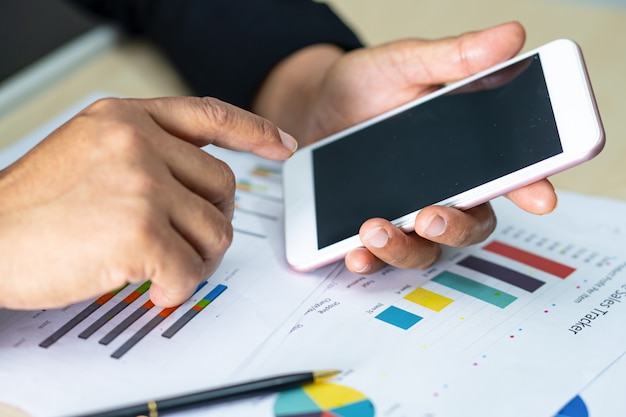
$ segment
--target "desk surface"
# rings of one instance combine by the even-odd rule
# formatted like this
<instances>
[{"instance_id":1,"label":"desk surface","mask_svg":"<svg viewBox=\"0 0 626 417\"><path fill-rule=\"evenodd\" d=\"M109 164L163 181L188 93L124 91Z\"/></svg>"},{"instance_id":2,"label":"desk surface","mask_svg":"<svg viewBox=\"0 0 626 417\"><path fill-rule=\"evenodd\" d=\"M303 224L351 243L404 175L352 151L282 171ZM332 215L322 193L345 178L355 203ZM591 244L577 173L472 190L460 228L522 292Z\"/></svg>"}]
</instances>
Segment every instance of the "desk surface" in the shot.
<instances>
[{"instance_id":1,"label":"desk surface","mask_svg":"<svg viewBox=\"0 0 626 417\"><path fill-rule=\"evenodd\" d=\"M406 37L436 38L491 26L505 21L518 20L527 28L527 50L557 38L570 38L580 43L585 56L607 135L607 145L601 155L592 161L553 177L552 181L557 188L596 195L626 199L626 165L621 161L626 153L626 121L623 117L623 98L626 93L624 78L626 71L626 7L613 6L599 1L569 0L539 0L490 2L486 0L467 2L459 0L445 0L434 2L422 0L395 0L388 2L373 0L333 0L328 2L346 19L369 45ZM138 41L124 41L90 59L41 93L0 118L0 148L3 148L90 93L98 90L124 96L145 97L186 94L188 90L165 60L150 46Z\"/></svg>"}]
</instances>

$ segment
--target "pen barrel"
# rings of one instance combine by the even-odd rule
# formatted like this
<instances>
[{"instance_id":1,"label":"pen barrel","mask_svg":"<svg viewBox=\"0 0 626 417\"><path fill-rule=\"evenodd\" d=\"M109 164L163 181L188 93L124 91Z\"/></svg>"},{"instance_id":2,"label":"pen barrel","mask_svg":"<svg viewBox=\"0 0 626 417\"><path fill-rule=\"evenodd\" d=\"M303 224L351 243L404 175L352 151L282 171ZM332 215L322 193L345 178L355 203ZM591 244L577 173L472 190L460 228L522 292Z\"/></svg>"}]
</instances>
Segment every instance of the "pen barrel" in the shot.
<instances>
[{"instance_id":1,"label":"pen barrel","mask_svg":"<svg viewBox=\"0 0 626 417\"><path fill-rule=\"evenodd\" d=\"M176 411L196 407L203 405L208 405L272 393L298 387L314 381L314 377L309 373L286 375L277 377L273 377L229 386L160 401L158 403L159 412Z\"/></svg>"}]
</instances>

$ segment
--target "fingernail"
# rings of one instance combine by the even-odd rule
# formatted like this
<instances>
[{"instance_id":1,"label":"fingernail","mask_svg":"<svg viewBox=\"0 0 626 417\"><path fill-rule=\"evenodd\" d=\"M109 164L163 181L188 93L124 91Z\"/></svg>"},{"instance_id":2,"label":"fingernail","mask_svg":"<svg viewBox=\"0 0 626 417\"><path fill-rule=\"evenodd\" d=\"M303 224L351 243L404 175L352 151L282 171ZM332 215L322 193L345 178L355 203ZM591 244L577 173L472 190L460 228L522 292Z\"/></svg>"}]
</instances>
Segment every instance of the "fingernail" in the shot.
<instances>
[{"instance_id":1,"label":"fingernail","mask_svg":"<svg viewBox=\"0 0 626 417\"><path fill-rule=\"evenodd\" d=\"M375 227L369 231L363 236L363 240L369 245L375 248L383 248L386 244L389 238L389 236L385 230L381 227Z\"/></svg>"},{"instance_id":2,"label":"fingernail","mask_svg":"<svg viewBox=\"0 0 626 417\"><path fill-rule=\"evenodd\" d=\"M281 140L284 146L292 153L296 151L298 147L298 143L296 139L292 136L285 132L280 129L278 129Z\"/></svg>"},{"instance_id":3,"label":"fingernail","mask_svg":"<svg viewBox=\"0 0 626 417\"><path fill-rule=\"evenodd\" d=\"M434 237L442 235L445 231L447 226L445 219L438 215L435 215L430 218L430 220L424 228L423 230L425 235Z\"/></svg>"},{"instance_id":4,"label":"fingernail","mask_svg":"<svg viewBox=\"0 0 626 417\"><path fill-rule=\"evenodd\" d=\"M369 272L370 268L371 270L371 265L369 264L365 264L361 266L361 267L354 270L355 273L362 274Z\"/></svg>"}]
</instances>

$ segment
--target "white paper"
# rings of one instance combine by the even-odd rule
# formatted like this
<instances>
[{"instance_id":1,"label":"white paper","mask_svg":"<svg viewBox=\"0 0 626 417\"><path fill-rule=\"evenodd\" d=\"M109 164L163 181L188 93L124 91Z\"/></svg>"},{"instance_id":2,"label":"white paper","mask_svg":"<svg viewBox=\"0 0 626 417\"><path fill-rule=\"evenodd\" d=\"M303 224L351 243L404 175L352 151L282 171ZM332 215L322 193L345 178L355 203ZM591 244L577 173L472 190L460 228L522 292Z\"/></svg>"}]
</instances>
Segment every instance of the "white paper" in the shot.
<instances>
[{"instance_id":1,"label":"white paper","mask_svg":"<svg viewBox=\"0 0 626 417\"><path fill-rule=\"evenodd\" d=\"M314 415L330 409L339 417L402 416L552 416L578 393L591 417L619 416L618 394L626 388L625 360L616 361L626 349L626 334L620 330L625 308L618 293L626 283L624 202L560 192L560 205L554 214L539 217L525 214L501 198L494 202L499 218L498 231L490 238L575 268L565 279L482 249L485 244L463 249L446 249L441 262L426 271L404 271L390 268L366 278L346 272L340 262L309 275L290 272L283 260L280 165L251 156L210 147L205 150L227 161L236 173L239 187L234 222L235 240L219 270L193 298L173 312L118 360L109 356L161 311L154 307L105 347L97 341L148 300L145 293L85 340L77 337L104 313L130 295L138 286L126 287L48 348L38 345L95 300L57 310L21 312L0 309L0 402L15 405L35 417L69 415L162 398L254 377L287 371L337 367L345 372L315 395ZM288 392L184 413L191 416L294 416L303 398L290 399ZM501 308L431 280L445 270L493 287L516 298ZM458 265L469 254L545 282L532 293ZM0 155L0 167L6 167L87 103L105 94L96 92ZM160 335L219 284L228 287L170 339ZM453 300L438 312L403 298L419 287ZM390 305L422 318L405 330L375 317ZM576 325L590 313L589 326ZM348 393L350 409L340 407Z\"/></svg>"}]
</instances>

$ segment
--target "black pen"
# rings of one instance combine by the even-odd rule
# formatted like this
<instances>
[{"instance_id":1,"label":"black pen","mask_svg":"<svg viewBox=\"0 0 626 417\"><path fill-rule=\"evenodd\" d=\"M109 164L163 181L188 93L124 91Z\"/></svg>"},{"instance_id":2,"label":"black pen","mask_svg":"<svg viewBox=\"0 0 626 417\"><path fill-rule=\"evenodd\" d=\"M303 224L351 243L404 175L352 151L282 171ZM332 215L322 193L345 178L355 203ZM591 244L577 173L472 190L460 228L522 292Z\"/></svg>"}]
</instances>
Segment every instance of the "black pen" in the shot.
<instances>
[{"instance_id":1,"label":"black pen","mask_svg":"<svg viewBox=\"0 0 626 417\"><path fill-rule=\"evenodd\" d=\"M332 370L323 371L307 372L280 375L207 390L161 400L149 402L131 406L83 415L81 417L158 417L164 413L184 410L186 409L270 393L278 392L331 378L340 373L340 371Z\"/></svg>"}]
</instances>

